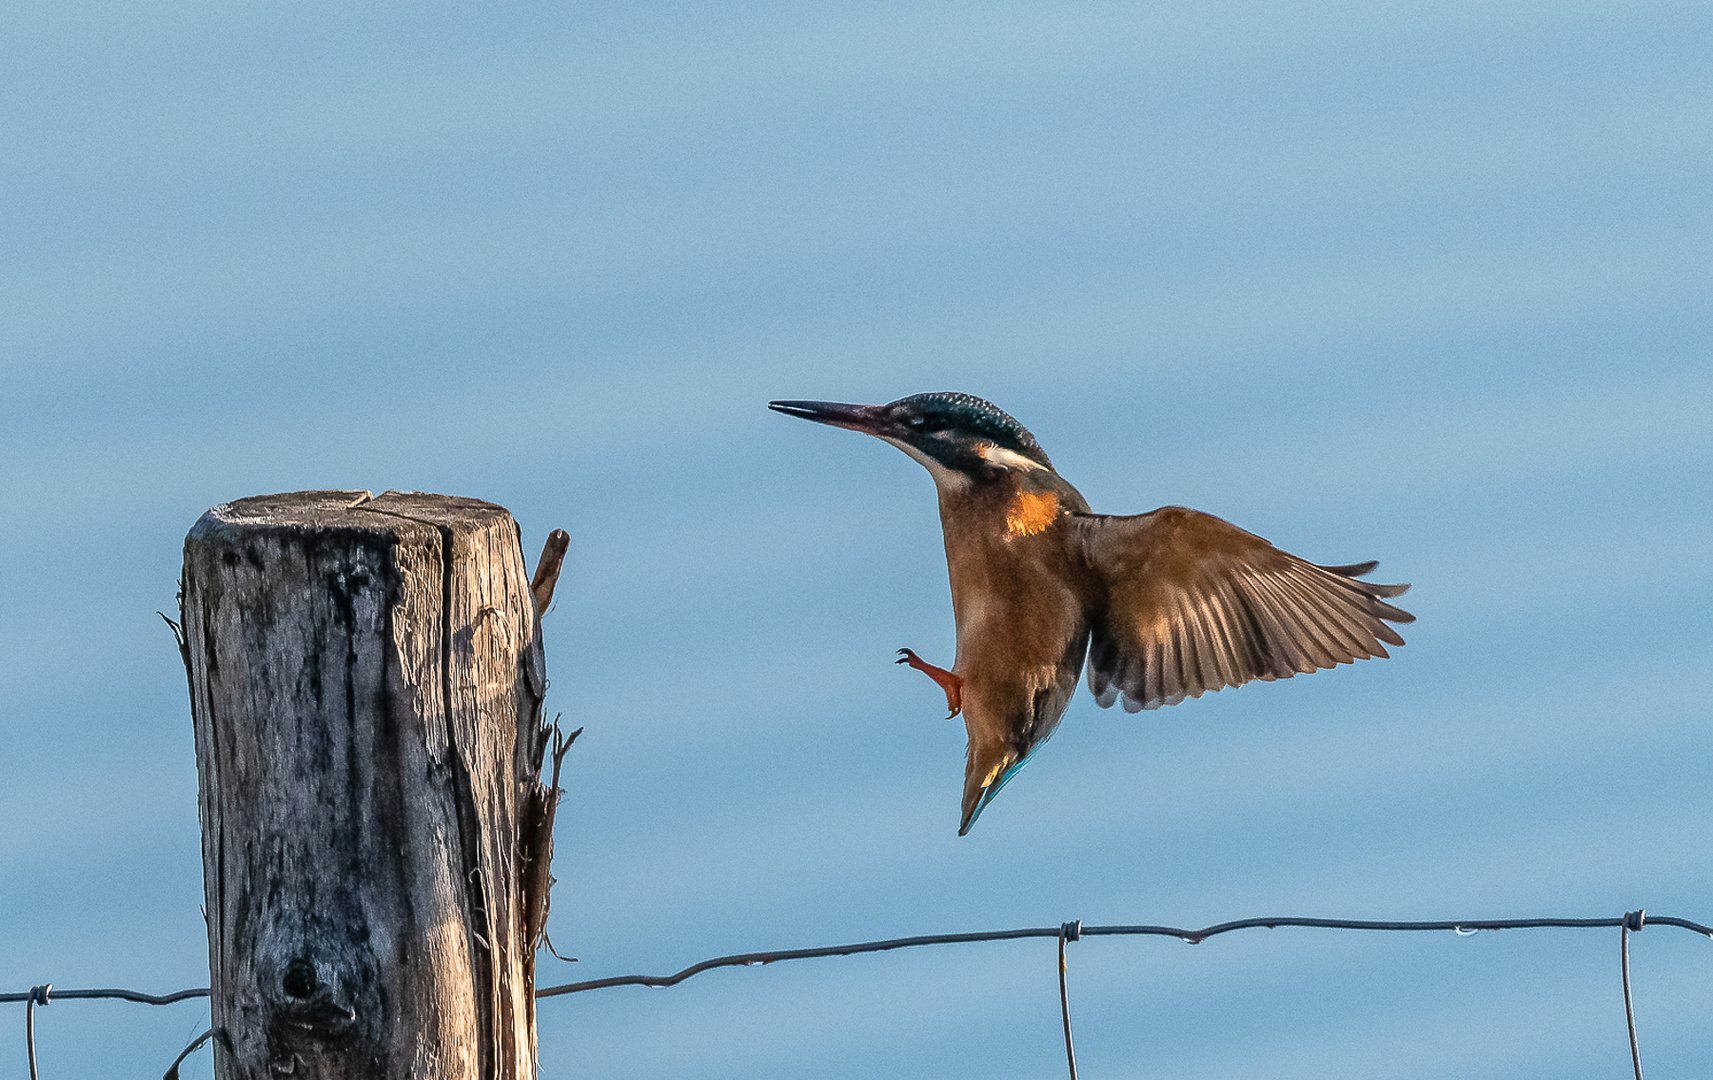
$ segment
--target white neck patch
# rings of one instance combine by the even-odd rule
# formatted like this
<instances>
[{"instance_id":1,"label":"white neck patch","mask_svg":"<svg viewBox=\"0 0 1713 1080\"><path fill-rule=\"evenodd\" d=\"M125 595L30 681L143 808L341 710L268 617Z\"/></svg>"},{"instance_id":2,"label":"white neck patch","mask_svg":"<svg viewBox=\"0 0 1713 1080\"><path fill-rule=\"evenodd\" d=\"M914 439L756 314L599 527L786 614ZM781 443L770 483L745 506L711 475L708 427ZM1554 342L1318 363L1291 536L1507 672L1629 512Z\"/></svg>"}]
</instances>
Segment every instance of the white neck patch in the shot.
<instances>
[{"instance_id":1,"label":"white neck patch","mask_svg":"<svg viewBox=\"0 0 1713 1080\"><path fill-rule=\"evenodd\" d=\"M984 444L979 451L981 457L992 465L1004 468L1028 470L1046 470L1045 466L1033 459L993 444Z\"/></svg>"}]
</instances>

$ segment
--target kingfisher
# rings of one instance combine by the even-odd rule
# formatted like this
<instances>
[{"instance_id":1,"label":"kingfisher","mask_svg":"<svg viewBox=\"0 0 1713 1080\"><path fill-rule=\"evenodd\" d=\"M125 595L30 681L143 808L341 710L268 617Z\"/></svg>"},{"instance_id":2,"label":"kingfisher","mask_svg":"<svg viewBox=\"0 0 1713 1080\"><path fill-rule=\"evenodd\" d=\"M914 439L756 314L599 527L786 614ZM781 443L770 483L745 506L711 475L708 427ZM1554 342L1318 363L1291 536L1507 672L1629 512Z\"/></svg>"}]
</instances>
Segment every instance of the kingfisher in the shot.
<instances>
[{"instance_id":1,"label":"kingfisher","mask_svg":"<svg viewBox=\"0 0 1713 1080\"><path fill-rule=\"evenodd\" d=\"M1033 435L1011 416L986 400L964 393L921 393L880 406L786 399L768 403L777 412L877 436L925 466L937 489L956 631L956 653L949 670L900 648L898 661L926 674L944 691L950 718L963 714L968 739L959 836L965 835L980 814L1059 724L1086 664L1088 688L1103 709L1120 700L1128 712L1156 708L1255 680L1270 681L1388 654L1384 646L1405 644L1389 623L1413 623L1414 616L1387 602L1410 587L1357 580L1377 568L1377 561L1331 567L1310 563L1213 515L1175 505L1128 517L1094 513L1080 493L1059 475Z\"/></svg>"}]
</instances>

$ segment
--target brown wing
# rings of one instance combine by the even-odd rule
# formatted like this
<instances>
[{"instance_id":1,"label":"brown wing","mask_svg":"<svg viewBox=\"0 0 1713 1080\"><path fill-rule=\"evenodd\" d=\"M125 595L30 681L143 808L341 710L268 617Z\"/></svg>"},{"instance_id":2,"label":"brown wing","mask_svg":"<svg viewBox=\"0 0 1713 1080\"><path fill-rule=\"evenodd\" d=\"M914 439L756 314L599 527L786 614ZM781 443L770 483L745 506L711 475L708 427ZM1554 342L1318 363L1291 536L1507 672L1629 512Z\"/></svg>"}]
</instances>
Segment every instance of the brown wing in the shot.
<instances>
[{"instance_id":1,"label":"brown wing","mask_svg":"<svg viewBox=\"0 0 1713 1080\"><path fill-rule=\"evenodd\" d=\"M1325 567L1306 562L1212 515L1179 507L1165 507L1148 514L1126 517L1080 515L1076 518L1095 585L1093 634L1088 663L1088 684L1102 707L1110 706L1122 692L1127 711L1155 708L1256 679L1273 680L1361 659L1388 656L1383 644L1402 645L1404 640L1384 622L1408 623L1415 617L1384 601L1405 592L1409 585L1382 585L1354 580L1378 564Z\"/></svg>"}]
</instances>

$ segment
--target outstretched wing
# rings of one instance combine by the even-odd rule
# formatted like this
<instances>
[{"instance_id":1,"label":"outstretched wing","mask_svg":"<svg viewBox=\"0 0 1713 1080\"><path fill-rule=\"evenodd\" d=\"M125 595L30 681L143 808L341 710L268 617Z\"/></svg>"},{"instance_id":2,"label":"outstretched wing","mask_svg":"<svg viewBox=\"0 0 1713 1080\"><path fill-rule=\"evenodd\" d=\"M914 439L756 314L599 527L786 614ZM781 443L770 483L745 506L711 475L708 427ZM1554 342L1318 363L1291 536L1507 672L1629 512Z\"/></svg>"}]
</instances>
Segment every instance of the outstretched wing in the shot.
<instances>
[{"instance_id":1,"label":"outstretched wing","mask_svg":"<svg viewBox=\"0 0 1713 1080\"><path fill-rule=\"evenodd\" d=\"M1155 708L1256 679L1273 680L1361 659L1388 656L1383 644L1402 645L1404 641L1386 622L1410 623L1415 617L1385 601L1406 591L1409 585L1381 585L1355 580L1376 568L1376 562L1328 568L1304 561L1212 515L1179 507L1165 507L1147 514L1124 517L1079 514L1076 519L1094 582L1093 633L1088 663L1088 685L1102 707L1110 706L1122 693L1127 711Z\"/></svg>"}]
</instances>

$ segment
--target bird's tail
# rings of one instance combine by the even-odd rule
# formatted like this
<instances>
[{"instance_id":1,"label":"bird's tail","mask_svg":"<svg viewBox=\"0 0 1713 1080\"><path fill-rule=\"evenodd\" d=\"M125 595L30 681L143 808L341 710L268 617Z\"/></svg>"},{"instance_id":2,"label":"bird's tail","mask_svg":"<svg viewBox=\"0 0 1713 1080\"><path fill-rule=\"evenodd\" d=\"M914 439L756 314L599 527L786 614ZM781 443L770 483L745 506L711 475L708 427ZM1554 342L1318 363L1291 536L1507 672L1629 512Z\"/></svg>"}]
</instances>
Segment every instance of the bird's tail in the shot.
<instances>
[{"instance_id":1,"label":"bird's tail","mask_svg":"<svg viewBox=\"0 0 1713 1080\"><path fill-rule=\"evenodd\" d=\"M966 835L978 817L1004 786L1030 759L1028 753L1019 759L1011 760L1012 755L1008 752L1001 762L989 770L982 784L973 770L967 778L963 817L959 831L960 836Z\"/></svg>"}]
</instances>

